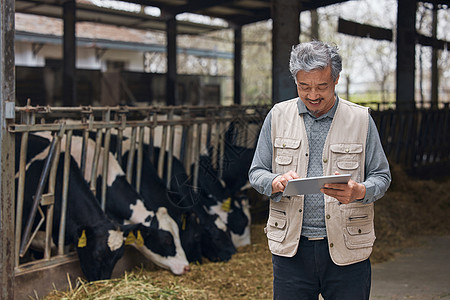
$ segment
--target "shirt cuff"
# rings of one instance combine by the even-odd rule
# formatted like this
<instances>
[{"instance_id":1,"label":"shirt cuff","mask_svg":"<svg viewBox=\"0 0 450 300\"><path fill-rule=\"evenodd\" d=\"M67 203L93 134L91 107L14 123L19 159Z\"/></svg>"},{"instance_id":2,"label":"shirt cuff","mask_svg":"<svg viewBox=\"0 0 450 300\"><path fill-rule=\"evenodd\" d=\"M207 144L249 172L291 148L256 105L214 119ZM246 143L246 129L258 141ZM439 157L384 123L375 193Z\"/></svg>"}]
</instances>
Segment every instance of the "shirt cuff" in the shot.
<instances>
[{"instance_id":1,"label":"shirt cuff","mask_svg":"<svg viewBox=\"0 0 450 300\"><path fill-rule=\"evenodd\" d=\"M362 183L366 188L365 198L358 200L359 201L365 204L368 204L374 202L375 186L373 183L368 182L364 182Z\"/></svg>"},{"instance_id":2,"label":"shirt cuff","mask_svg":"<svg viewBox=\"0 0 450 300\"><path fill-rule=\"evenodd\" d=\"M275 202L279 202L281 200L282 196L282 192L279 192L272 194L270 197L271 200Z\"/></svg>"}]
</instances>

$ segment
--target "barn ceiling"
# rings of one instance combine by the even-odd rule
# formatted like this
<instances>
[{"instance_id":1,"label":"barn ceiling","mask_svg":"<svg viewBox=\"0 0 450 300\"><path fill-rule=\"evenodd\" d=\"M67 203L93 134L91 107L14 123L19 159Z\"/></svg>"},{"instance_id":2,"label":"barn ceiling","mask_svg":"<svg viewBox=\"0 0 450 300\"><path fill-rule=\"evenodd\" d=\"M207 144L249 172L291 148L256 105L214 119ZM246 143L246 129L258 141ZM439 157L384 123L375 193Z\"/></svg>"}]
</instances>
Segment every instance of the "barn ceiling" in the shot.
<instances>
[{"instance_id":1,"label":"barn ceiling","mask_svg":"<svg viewBox=\"0 0 450 300\"><path fill-rule=\"evenodd\" d=\"M186 20L178 20L177 25L178 34L200 34L228 27L240 26L269 19L271 15L271 0L123 0L127 2L160 9L160 16L146 15L143 11L137 12L130 12L97 6L86 0L77 0L76 18L78 22L93 22L145 30L166 30L166 21L173 16L183 13L193 13L225 20L229 24L201 24ZM62 0L15 0L15 12L58 18L63 18ZM309 10L337 3L345 2L348 0L302 0L302 11Z\"/></svg>"},{"instance_id":2,"label":"barn ceiling","mask_svg":"<svg viewBox=\"0 0 450 300\"><path fill-rule=\"evenodd\" d=\"M172 17L184 13L192 13L225 20L229 24L203 24L186 20L177 20L177 30L179 34L200 34L229 27L231 28L269 19L271 18L271 0L121 0L125 2L138 4L144 7L155 7L160 9L160 14L156 16L147 14L142 11L138 12L130 12L97 6L88 0L76 0L77 4L76 17L78 22L92 22L145 30L153 30L166 31L166 20ZM58 18L63 18L62 6L65 0L15 0L15 12ZM301 10L305 11L348 1L349 0L298 0L302 3ZM448 5L450 0L416 0L418 1L432 3L436 5Z\"/></svg>"}]
</instances>

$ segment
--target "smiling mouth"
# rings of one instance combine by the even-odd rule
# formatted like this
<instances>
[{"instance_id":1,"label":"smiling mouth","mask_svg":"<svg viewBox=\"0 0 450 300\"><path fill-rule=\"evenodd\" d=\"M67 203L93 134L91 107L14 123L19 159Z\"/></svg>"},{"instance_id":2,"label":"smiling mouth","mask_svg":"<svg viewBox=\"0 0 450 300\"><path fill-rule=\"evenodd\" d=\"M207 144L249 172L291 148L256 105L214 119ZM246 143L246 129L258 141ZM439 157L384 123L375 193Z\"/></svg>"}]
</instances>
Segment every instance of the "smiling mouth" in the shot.
<instances>
[{"instance_id":1,"label":"smiling mouth","mask_svg":"<svg viewBox=\"0 0 450 300\"><path fill-rule=\"evenodd\" d=\"M320 98L320 99L315 100L307 99L308 102L312 104L319 104L323 99Z\"/></svg>"}]
</instances>

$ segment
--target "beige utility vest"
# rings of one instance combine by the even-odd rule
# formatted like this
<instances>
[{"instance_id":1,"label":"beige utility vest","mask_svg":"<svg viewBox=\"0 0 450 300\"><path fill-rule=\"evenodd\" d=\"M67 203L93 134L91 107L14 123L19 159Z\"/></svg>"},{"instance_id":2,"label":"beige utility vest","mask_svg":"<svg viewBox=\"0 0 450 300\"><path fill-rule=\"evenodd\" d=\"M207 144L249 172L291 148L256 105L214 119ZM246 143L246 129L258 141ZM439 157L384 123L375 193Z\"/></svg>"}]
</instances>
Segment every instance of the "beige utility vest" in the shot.
<instances>
[{"instance_id":1,"label":"beige utility vest","mask_svg":"<svg viewBox=\"0 0 450 300\"><path fill-rule=\"evenodd\" d=\"M339 103L324 145L322 157L323 175L332 175L337 171L342 174L349 173L356 182L364 181L365 149L368 130L369 118L368 109L339 98ZM338 265L347 265L367 259L370 255L375 238L373 221L374 217L373 204L364 204L357 202L346 204L341 204L334 198L324 195L325 219L330 255L334 263ZM275 104L272 110L271 134L273 149L272 169L274 173L283 174L291 170L297 172L301 178L307 177L309 146L303 118L298 112L297 98ZM304 196L282 197L280 202L271 201L268 221L265 230L268 238L270 251L276 255L291 257L295 255L299 244L302 227L304 200Z\"/></svg>"}]
</instances>

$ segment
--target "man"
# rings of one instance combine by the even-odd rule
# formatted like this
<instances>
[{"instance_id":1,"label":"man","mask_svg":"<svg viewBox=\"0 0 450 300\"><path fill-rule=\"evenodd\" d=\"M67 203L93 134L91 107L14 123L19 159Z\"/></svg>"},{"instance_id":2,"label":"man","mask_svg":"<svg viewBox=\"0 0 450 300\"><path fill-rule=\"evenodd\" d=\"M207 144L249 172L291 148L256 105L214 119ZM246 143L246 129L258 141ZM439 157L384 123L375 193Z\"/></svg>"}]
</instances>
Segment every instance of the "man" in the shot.
<instances>
[{"instance_id":1,"label":"man","mask_svg":"<svg viewBox=\"0 0 450 300\"><path fill-rule=\"evenodd\" d=\"M390 185L391 179L388 162L385 156L374 121L370 117L368 109L341 99L334 92L343 65L337 47L324 42L314 41L293 46L290 61L290 70L297 86L298 98L277 103L268 114L262 127L249 175L250 182L257 191L270 197L269 217L265 230L272 254L274 299L317 299L320 293L325 299L348 300L369 299L371 279L370 255L375 237L373 225L373 202L382 197ZM347 184L326 184L318 194L285 197L281 194L290 179L339 174L349 173L353 176Z\"/></svg>"}]
</instances>

